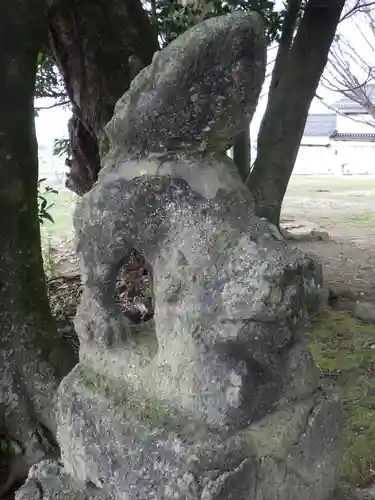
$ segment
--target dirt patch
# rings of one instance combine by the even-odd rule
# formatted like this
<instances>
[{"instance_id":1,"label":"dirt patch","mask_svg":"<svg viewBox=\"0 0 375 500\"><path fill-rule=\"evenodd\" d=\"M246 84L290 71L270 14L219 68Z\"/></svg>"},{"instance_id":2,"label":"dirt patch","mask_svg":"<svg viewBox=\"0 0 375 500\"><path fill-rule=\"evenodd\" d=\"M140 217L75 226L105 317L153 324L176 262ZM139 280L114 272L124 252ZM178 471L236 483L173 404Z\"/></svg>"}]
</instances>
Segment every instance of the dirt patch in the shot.
<instances>
[{"instance_id":1,"label":"dirt patch","mask_svg":"<svg viewBox=\"0 0 375 500\"><path fill-rule=\"evenodd\" d=\"M285 199L282 215L282 225L287 229L297 233L304 232L311 230L326 231L330 234L330 241L323 241L290 243L306 252L315 254L321 259L327 283L338 288L350 289L367 300L375 303L375 253L373 249L375 238L375 178L335 178L300 176L295 176L292 180Z\"/></svg>"},{"instance_id":2,"label":"dirt patch","mask_svg":"<svg viewBox=\"0 0 375 500\"><path fill-rule=\"evenodd\" d=\"M318 256L323 264L324 274L327 283L338 288L349 289L370 301L375 301L375 254L370 242L366 245L360 245L344 236L342 237L337 237L327 242L298 243L297 246L305 252L314 254Z\"/></svg>"}]
</instances>

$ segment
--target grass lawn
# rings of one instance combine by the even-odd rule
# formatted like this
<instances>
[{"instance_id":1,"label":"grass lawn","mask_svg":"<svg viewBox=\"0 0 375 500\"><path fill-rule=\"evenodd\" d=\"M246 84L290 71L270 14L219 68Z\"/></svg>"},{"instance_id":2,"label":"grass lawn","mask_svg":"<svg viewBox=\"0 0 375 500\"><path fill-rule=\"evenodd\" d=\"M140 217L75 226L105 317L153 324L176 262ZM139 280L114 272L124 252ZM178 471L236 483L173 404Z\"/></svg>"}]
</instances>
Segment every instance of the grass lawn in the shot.
<instances>
[{"instance_id":1,"label":"grass lawn","mask_svg":"<svg viewBox=\"0 0 375 500\"><path fill-rule=\"evenodd\" d=\"M367 210L360 213L354 213L350 215L345 214L340 216L340 215L329 217L330 223L344 224L351 227L356 228L363 229L365 230L366 228L371 229L375 227L375 211Z\"/></svg>"},{"instance_id":2,"label":"grass lawn","mask_svg":"<svg viewBox=\"0 0 375 500\"><path fill-rule=\"evenodd\" d=\"M327 176L298 176L296 175L291 177L287 193L292 196L296 194L306 196L313 195L314 197L319 196L319 192L323 195L329 193L340 194L352 191L373 191L375 188L375 177L369 176L345 176L341 177Z\"/></svg>"},{"instance_id":3,"label":"grass lawn","mask_svg":"<svg viewBox=\"0 0 375 500\"><path fill-rule=\"evenodd\" d=\"M46 220L41 227L42 233L42 242L49 238L53 241L63 241L69 239L73 236L73 225L72 220L73 214L78 197L73 193L67 190L63 190L55 194L47 193L49 194L44 195L48 202L48 204L54 204L48 211L54 220L54 224L47 220Z\"/></svg>"},{"instance_id":4,"label":"grass lawn","mask_svg":"<svg viewBox=\"0 0 375 500\"><path fill-rule=\"evenodd\" d=\"M41 243L45 274L49 278L59 273L59 264L61 261L61 257L67 242L72 240L73 236L73 215L76 203L78 197L71 192L66 190L62 190L57 194L49 193L45 194L42 189L43 196L47 199L48 205L53 205L46 211L52 216L54 223L50 222L49 220L45 220L41 226Z\"/></svg>"}]
</instances>

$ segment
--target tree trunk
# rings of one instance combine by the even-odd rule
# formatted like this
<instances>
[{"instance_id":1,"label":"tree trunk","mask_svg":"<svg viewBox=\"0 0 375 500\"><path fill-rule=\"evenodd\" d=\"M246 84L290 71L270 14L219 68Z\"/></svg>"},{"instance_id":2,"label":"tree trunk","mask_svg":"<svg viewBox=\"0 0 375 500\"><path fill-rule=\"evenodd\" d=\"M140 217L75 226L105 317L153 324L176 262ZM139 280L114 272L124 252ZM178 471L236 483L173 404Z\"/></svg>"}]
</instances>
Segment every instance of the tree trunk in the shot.
<instances>
[{"instance_id":1,"label":"tree trunk","mask_svg":"<svg viewBox=\"0 0 375 500\"><path fill-rule=\"evenodd\" d=\"M248 178L247 184L254 196L257 216L268 218L274 225L279 225L280 214L282 202L293 170L310 105L314 96L327 60L330 48L345 0L326 1L316 0L309 0L306 6L305 11L278 83L273 89L261 126L258 137L257 157L253 168Z\"/></svg>"},{"instance_id":2,"label":"tree trunk","mask_svg":"<svg viewBox=\"0 0 375 500\"><path fill-rule=\"evenodd\" d=\"M233 149L233 160L238 169L241 176L244 182L245 182L249 174L250 169L251 157L250 125L250 123L238 136L234 144Z\"/></svg>"},{"instance_id":3,"label":"tree trunk","mask_svg":"<svg viewBox=\"0 0 375 500\"><path fill-rule=\"evenodd\" d=\"M290 50L293 41L293 37L296 29L301 7L302 0L289 0L287 4L287 9L282 27L280 40L276 57L274 68L272 74L269 92L268 95L268 103L271 101L273 92L277 87L285 69L286 63L287 65Z\"/></svg>"},{"instance_id":4,"label":"tree trunk","mask_svg":"<svg viewBox=\"0 0 375 500\"><path fill-rule=\"evenodd\" d=\"M59 1L51 11L49 22L50 26L50 43L52 54L63 76L69 96L73 104L73 115L69 127L73 160L67 186L80 194L88 191L96 180L100 167L100 146L105 126L112 116L115 104L128 88L134 76L134 60L139 63L136 71L151 62L154 52L158 50L157 33L150 23L139 0L66 0L65 2Z\"/></svg>"},{"instance_id":5,"label":"tree trunk","mask_svg":"<svg viewBox=\"0 0 375 500\"><path fill-rule=\"evenodd\" d=\"M0 11L0 109L0 211L2 215L0 230L0 432L5 432L22 445L29 463L39 459L50 447L55 429L53 409L53 397L61 378L73 367L74 361L64 349L63 341L58 337L49 308L45 284L41 251L37 199L38 158L34 122L34 90L38 52L42 43L45 7L43 0L32 2L21 0L1 2Z\"/></svg>"}]
</instances>

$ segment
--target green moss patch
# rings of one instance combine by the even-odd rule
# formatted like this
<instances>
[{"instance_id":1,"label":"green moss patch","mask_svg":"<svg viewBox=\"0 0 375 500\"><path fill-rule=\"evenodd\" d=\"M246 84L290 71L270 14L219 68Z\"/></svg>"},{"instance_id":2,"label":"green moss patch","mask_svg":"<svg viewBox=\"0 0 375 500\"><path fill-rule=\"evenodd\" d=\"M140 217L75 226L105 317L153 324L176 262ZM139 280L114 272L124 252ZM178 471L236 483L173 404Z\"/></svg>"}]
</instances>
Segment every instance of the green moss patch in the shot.
<instances>
[{"instance_id":1,"label":"green moss patch","mask_svg":"<svg viewBox=\"0 0 375 500\"><path fill-rule=\"evenodd\" d=\"M113 411L119 415L121 420L132 421L134 426L141 424L151 432L156 428L167 429L170 436L183 436L186 443L194 443L199 440L203 435L206 438L211 435L207 426L199 422L191 415L173 406L166 401L151 397L145 394L137 393L129 389L123 381L121 382L90 370L86 367L83 369L79 367L76 370L80 384L95 395L94 405L96 399L101 396L107 403L109 400Z\"/></svg>"},{"instance_id":2,"label":"green moss patch","mask_svg":"<svg viewBox=\"0 0 375 500\"><path fill-rule=\"evenodd\" d=\"M328 310L313 319L312 328L309 333L309 343L312 354L321 372L322 380L324 385L333 387L342 397L347 419L345 431L345 450L341 469L342 479L356 485L365 486L373 482L375 475L375 326L360 322L345 312Z\"/></svg>"}]
</instances>

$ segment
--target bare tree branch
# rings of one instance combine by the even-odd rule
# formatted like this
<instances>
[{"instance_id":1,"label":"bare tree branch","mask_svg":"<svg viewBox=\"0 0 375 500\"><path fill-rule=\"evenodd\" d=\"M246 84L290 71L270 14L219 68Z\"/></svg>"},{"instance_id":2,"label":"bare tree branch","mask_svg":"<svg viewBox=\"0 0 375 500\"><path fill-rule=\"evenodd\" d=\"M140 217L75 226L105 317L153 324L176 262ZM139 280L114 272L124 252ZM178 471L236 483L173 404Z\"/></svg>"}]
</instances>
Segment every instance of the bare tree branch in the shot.
<instances>
[{"instance_id":1,"label":"bare tree branch","mask_svg":"<svg viewBox=\"0 0 375 500\"><path fill-rule=\"evenodd\" d=\"M34 108L36 111L47 110L71 104L70 100L65 100L67 101L62 101L46 106L35 106Z\"/></svg>"},{"instance_id":2,"label":"bare tree branch","mask_svg":"<svg viewBox=\"0 0 375 500\"><path fill-rule=\"evenodd\" d=\"M348 19L358 12L362 12L374 6L375 6L375 1L370 1L366 2L362 0L356 0L353 6L349 8L350 9L345 12L344 12L340 20L340 22L342 22Z\"/></svg>"},{"instance_id":3,"label":"bare tree branch","mask_svg":"<svg viewBox=\"0 0 375 500\"><path fill-rule=\"evenodd\" d=\"M372 121L355 118L353 115L348 115L339 110L338 108L333 105L326 102L323 97L322 97L317 94L316 93L316 98L328 109L336 113L337 115L342 116L351 120L357 123L366 124L372 127L373 128L375 128L375 121L372 122Z\"/></svg>"},{"instance_id":4,"label":"bare tree branch","mask_svg":"<svg viewBox=\"0 0 375 500\"><path fill-rule=\"evenodd\" d=\"M356 0L354 5L346 13L357 14L351 21L350 32L357 36L353 36L353 40L357 40L356 45L344 35L339 32L336 36L331 48L329 60L321 82L322 86L331 91L336 92L356 103L363 108L363 112L375 118L375 6L375 2L366 2L362 0Z\"/></svg>"}]
</instances>

